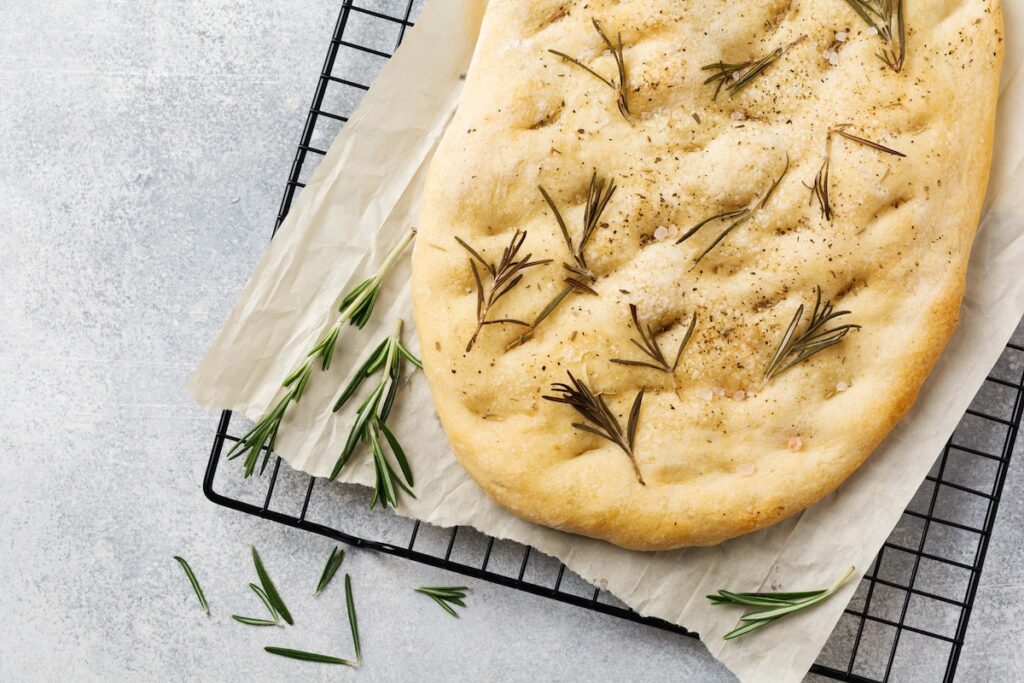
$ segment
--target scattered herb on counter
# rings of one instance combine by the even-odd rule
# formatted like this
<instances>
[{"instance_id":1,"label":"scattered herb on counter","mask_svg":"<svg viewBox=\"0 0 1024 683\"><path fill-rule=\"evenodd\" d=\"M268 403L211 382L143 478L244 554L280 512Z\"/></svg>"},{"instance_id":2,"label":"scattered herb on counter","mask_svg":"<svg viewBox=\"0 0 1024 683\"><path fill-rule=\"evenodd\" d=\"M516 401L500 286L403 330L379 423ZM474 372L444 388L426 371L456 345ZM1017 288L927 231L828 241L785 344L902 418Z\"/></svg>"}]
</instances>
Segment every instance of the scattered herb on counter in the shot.
<instances>
[{"instance_id":1,"label":"scattered herb on counter","mask_svg":"<svg viewBox=\"0 0 1024 683\"><path fill-rule=\"evenodd\" d=\"M748 206L723 212L712 216L702 221L688 231L677 240L676 244L681 244L709 224L716 221L733 221L694 259L692 269L730 234L755 216L758 211L763 210L789 171L790 165L790 159L787 153L784 169L764 194L759 197L754 203Z\"/></svg>"},{"instance_id":2,"label":"scattered herb on counter","mask_svg":"<svg viewBox=\"0 0 1024 683\"><path fill-rule=\"evenodd\" d=\"M731 640L768 625L787 615L801 611L826 600L847 582L856 569L852 566L838 582L828 589L804 592L781 592L737 593L721 590L716 594L705 596L715 605L729 605L760 608L756 611L746 613L741 617L739 626L723 636L724 640Z\"/></svg>"},{"instance_id":3,"label":"scattered herb on counter","mask_svg":"<svg viewBox=\"0 0 1024 683\"><path fill-rule=\"evenodd\" d=\"M206 615L210 616L210 611L208 603L203 591L192 569L187 561L183 558L179 556L173 556L173 559L177 561L183 570L191 586L202 609Z\"/></svg>"},{"instance_id":4,"label":"scattered herb on counter","mask_svg":"<svg viewBox=\"0 0 1024 683\"><path fill-rule=\"evenodd\" d=\"M883 49L876 56L897 73L902 70L906 59L906 28L903 8L904 0L844 0L879 37L884 44Z\"/></svg>"},{"instance_id":5,"label":"scattered herb on counter","mask_svg":"<svg viewBox=\"0 0 1024 683\"><path fill-rule=\"evenodd\" d=\"M880 152L903 158L906 154L862 137L852 134L847 129L853 124L840 124L830 129L826 137L826 151L824 161L815 178L813 185L807 186L811 192L811 202L817 199L823 217L830 222L835 214L830 198L830 175L833 144L833 136L837 135Z\"/></svg>"},{"instance_id":6,"label":"scattered herb on counter","mask_svg":"<svg viewBox=\"0 0 1024 683\"><path fill-rule=\"evenodd\" d=\"M790 50L805 40L808 36L802 35L790 43L780 47L761 58L739 63L728 63L721 61L703 66L701 71L713 71L714 73L704 81L704 85L717 84L713 99L715 101L723 89L727 90L731 96L735 96L761 74Z\"/></svg>"},{"instance_id":7,"label":"scattered herb on counter","mask_svg":"<svg viewBox=\"0 0 1024 683\"><path fill-rule=\"evenodd\" d=\"M529 323L514 319L504 319L488 320L487 317L492 307L521 282L525 270L540 265L551 263L551 259L531 261L531 253L520 259L516 258L527 236L525 231L516 230L508 246L504 248L501 259L496 263L488 262L473 248L459 237L454 238L470 255L470 265L476 286L477 300L477 326L466 347L467 353L471 351L483 327L487 325L511 324L529 327ZM485 285L477 266L478 261L486 271L489 277Z\"/></svg>"},{"instance_id":8,"label":"scattered herb on counter","mask_svg":"<svg viewBox=\"0 0 1024 683\"><path fill-rule=\"evenodd\" d=\"M322 654L288 648L269 646L264 648L266 652L284 657L305 661L354 667L358 667L361 662L361 648L350 576L346 573L345 581L346 609L355 652L355 659L351 660Z\"/></svg>"},{"instance_id":9,"label":"scattered herb on counter","mask_svg":"<svg viewBox=\"0 0 1024 683\"><path fill-rule=\"evenodd\" d=\"M290 403L298 403L318 361L323 371L329 369L337 339L346 322L362 329L371 315L385 278L415 235L415 230L409 230L389 253L375 274L362 282L345 295L340 304L338 318L307 355L306 360L283 381L282 386L287 392L230 450L226 457L230 460L245 454L245 477L249 477L254 471L261 451L265 451L260 473L264 471L274 447L278 431Z\"/></svg>"},{"instance_id":10,"label":"scattered herb on counter","mask_svg":"<svg viewBox=\"0 0 1024 683\"><path fill-rule=\"evenodd\" d=\"M355 393L364 380L383 369L380 381L357 410L356 417L343 450L334 467L330 479L335 480L360 442L370 445L375 469L376 481L370 507L374 507L379 500L385 506L397 507L397 487L412 496L413 474L404 451L396 437L386 425L396 397L402 374L402 358L406 359L418 368L422 368L421 362L401 344L402 319L397 319L392 334L379 344L360 368L338 399L333 409L338 412ZM383 444L384 439L388 444L401 472L401 478L395 471L385 454Z\"/></svg>"},{"instance_id":11,"label":"scattered herb on counter","mask_svg":"<svg viewBox=\"0 0 1024 683\"><path fill-rule=\"evenodd\" d=\"M842 316L849 315L850 311L833 311L832 301L826 301L822 306L822 289L817 285L815 305L806 329L798 335L796 331L800 324L804 311L803 303L799 306L776 351L764 374L764 382L768 383L784 372L823 350L840 343L850 331L860 329L861 325L847 324L825 329L830 322Z\"/></svg>"},{"instance_id":12,"label":"scattered herb on counter","mask_svg":"<svg viewBox=\"0 0 1024 683\"><path fill-rule=\"evenodd\" d=\"M587 262L585 249L598 227L607 227L607 223L601 223L601 218L616 189L614 181L598 177L596 170L591 176L584 212L583 228L578 243L574 243L563 216L552 198L543 186L537 187L553 213L570 255L571 262L563 262L563 268L570 273L564 280L566 285L542 310L529 325L529 330L511 344L507 348L518 346L531 339L536 329L564 300L572 292L597 295L592 285L596 282L597 276L591 269Z\"/></svg>"},{"instance_id":13,"label":"scattered herb on counter","mask_svg":"<svg viewBox=\"0 0 1024 683\"><path fill-rule=\"evenodd\" d=\"M617 36L617 43L613 43L607 36L596 19L592 19L593 26L616 62L617 70L617 81L605 78L594 70L577 59L557 50L549 49L549 52L586 71L615 92L617 96L617 107L622 116L629 122L631 115L628 98L629 86L625 67L623 46L621 32Z\"/></svg>"},{"instance_id":14,"label":"scattered herb on counter","mask_svg":"<svg viewBox=\"0 0 1024 683\"><path fill-rule=\"evenodd\" d=\"M332 550L328 558L313 596L319 595L327 586L331 581L342 564L346 553L336 545Z\"/></svg>"},{"instance_id":15,"label":"scattered herb on counter","mask_svg":"<svg viewBox=\"0 0 1024 683\"><path fill-rule=\"evenodd\" d=\"M263 594L257 593L263 598L265 597L269 607L283 618L287 624L291 625L294 623L291 615L280 596L277 590L269 576L255 547L250 546L255 568L264 592Z\"/></svg>"},{"instance_id":16,"label":"scattered herb on counter","mask_svg":"<svg viewBox=\"0 0 1024 683\"><path fill-rule=\"evenodd\" d=\"M661 349L654 330L650 325L645 326L639 321L637 308L635 304L629 304L630 313L635 327L640 337L639 341L631 338L630 341L639 348L642 353L652 360L642 361L618 359L611 359L612 363L624 365L650 368L672 374L678 366L682 354L690 340L696 325L696 312L692 314L688 329L675 354L674 361L670 364Z\"/></svg>"},{"instance_id":17,"label":"scattered herb on counter","mask_svg":"<svg viewBox=\"0 0 1024 683\"><path fill-rule=\"evenodd\" d=\"M352 591L350 575L345 574L345 583L346 609L350 627L350 631L352 638L357 666L361 661L361 647L354 601Z\"/></svg>"},{"instance_id":18,"label":"scattered herb on counter","mask_svg":"<svg viewBox=\"0 0 1024 683\"><path fill-rule=\"evenodd\" d=\"M357 667L358 663L353 661L326 655L287 648L268 646L264 648L266 652L288 658L304 661L346 666Z\"/></svg>"},{"instance_id":19,"label":"scattered herb on counter","mask_svg":"<svg viewBox=\"0 0 1024 683\"><path fill-rule=\"evenodd\" d=\"M617 418L607 405L600 393L595 394L585 383L568 372L570 383L552 383L552 390L559 395L542 397L547 400L568 405L574 409L591 424L579 423L571 423L574 428L594 434L615 444L628 456L640 486L645 484L633 451L635 436L644 392L641 388L634 400L627 423L627 427L624 433Z\"/></svg>"},{"instance_id":20,"label":"scattered herb on counter","mask_svg":"<svg viewBox=\"0 0 1024 683\"><path fill-rule=\"evenodd\" d=\"M429 597L447 612L454 617L459 618L458 614L452 606L466 607L464 600L469 589L465 586L455 586L453 587L419 587L413 590Z\"/></svg>"},{"instance_id":21,"label":"scattered herb on counter","mask_svg":"<svg viewBox=\"0 0 1024 683\"><path fill-rule=\"evenodd\" d=\"M238 615L232 615L232 619L246 625L255 626L273 626L280 625L280 616L273 604L266 591L256 584L250 583L249 587L260 599L271 615L271 619L263 619Z\"/></svg>"}]
</instances>

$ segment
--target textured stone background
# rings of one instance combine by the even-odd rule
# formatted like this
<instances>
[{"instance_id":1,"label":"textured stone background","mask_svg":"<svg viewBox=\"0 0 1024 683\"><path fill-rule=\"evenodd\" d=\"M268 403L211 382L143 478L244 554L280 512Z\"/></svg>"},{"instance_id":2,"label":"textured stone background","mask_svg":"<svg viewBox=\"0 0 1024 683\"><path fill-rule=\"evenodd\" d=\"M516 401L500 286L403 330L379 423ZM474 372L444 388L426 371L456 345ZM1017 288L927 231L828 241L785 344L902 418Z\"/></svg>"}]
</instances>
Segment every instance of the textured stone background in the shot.
<instances>
[{"instance_id":1,"label":"textured stone background","mask_svg":"<svg viewBox=\"0 0 1024 683\"><path fill-rule=\"evenodd\" d=\"M354 675L266 656L259 647L272 643L343 654L349 650L340 583L315 601L308 596L331 545L325 540L219 508L205 500L199 487L216 420L193 407L182 386L263 250L337 13L339 0L0 0L0 459L0 680L267 680ZM729 675L692 640L472 580L471 608L457 622L409 590L415 585L462 583L462 578L397 559L351 550L345 565L356 586L366 662L361 674L376 680L670 679L729 680ZM1011 680L1024 668L1020 547L1024 541L1024 466L1018 447L960 667L962 680ZM246 628L229 621L231 612L256 613L258 606L244 584L253 578L246 545L257 544L299 622L287 631ZM171 555L189 557L211 600L214 617L202 617Z\"/></svg>"}]
</instances>

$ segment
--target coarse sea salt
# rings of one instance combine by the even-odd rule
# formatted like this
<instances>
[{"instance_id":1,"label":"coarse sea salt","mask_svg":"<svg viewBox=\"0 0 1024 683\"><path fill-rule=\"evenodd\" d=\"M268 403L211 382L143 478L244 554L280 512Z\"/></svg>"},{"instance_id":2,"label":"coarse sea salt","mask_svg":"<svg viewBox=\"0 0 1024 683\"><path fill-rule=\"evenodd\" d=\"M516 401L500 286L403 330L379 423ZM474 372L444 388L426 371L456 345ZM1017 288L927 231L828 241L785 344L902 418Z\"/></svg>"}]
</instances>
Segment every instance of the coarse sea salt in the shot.
<instances>
[{"instance_id":1,"label":"coarse sea salt","mask_svg":"<svg viewBox=\"0 0 1024 683\"><path fill-rule=\"evenodd\" d=\"M843 392L849 389L850 385L845 381L839 381L836 385L836 392Z\"/></svg>"},{"instance_id":2,"label":"coarse sea salt","mask_svg":"<svg viewBox=\"0 0 1024 683\"><path fill-rule=\"evenodd\" d=\"M802 439L799 437L791 437L787 443L787 448L792 451L797 451L801 450L802 446Z\"/></svg>"},{"instance_id":3,"label":"coarse sea salt","mask_svg":"<svg viewBox=\"0 0 1024 683\"><path fill-rule=\"evenodd\" d=\"M664 241L669 235L669 231L666 227L662 226L658 226L654 233L654 239L659 242Z\"/></svg>"},{"instance_id":4,"label":"coarse sea salt","mask_svg":"<svg viewBox=\"0 0 1024 683\"><path fill-rule=\"evenodd\" d=\"M838 42L845 42L847 39L847 33L845 32L837 32L835 35L835 40Z\"/></svg>"},{"instance_id":5,"label":"coarse sea salt","mask_svg":"<svg viewBox=\"0 0 1024 683\"><path fill-rule=\"evenodd\" d=\"M698 396L706 401L711 401L714 396L712 390L708 389L703 389L698 392Z\"/></svg>"},{"instance_id":6,"label":"coarse sea salt","mask_svg":"<svg viewBox=\"0 0 1024 683\"><path fill-rule=\"evenodd\" d=\"M738 121L742 121L746 119L745 113L740 111L736 111L731 114L732 120Z\"/></svg>"},{"instance_id":7,"label":"coarse sea salt","mask_svg":"<svg viewBox=\"0 0 1024 683\"><path fill-rule=\"evenodd\" d=\"M736 470L736 474L741 477L748 477L752 476L756 473L757 469L755 465L751 463L746 463L739 466Z\"/></svg>"},{"instance_id":8,"label":"coarse sea salt","mask_svg":"<svg viewBox=\"0 0 1024 683\"><path fill-rule=\"evenodd\" d=\"M737 401L743 401L746 395L744 391L742 390L738 390L740 391L735 392L733 396L733 399Z\"/></svg>"}]
</instances>

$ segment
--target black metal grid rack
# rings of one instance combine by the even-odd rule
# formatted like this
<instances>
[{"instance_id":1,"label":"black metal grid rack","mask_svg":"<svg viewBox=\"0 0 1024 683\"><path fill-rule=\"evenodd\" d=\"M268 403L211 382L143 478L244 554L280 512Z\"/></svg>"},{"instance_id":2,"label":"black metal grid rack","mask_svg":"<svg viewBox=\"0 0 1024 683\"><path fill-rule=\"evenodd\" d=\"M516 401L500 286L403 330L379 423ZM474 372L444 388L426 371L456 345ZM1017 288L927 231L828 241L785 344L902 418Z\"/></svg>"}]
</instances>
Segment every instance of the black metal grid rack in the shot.
<instances>
[{"instance_id":1,"label":"black metal grid rack","mask_svg":"<svg viewBox=\"0 0 1024 683\"><path fill-rule=\"evenodd\" d=\"M893 677L950 681L956 670L1011 455L1024 412L1024 344L1010 343L863 580L812 672L842 681L885 681ZM469 528L442 529L400 518L386 511L366 510L367 492L360 487L316 486L316 480L275 462L269 477L243 482L239 468L218 469L226 442L233 441L231 411L221 414L204 482L205 495L220 505L357 546L372 549L681 634L694 635L675 625L639 616L609 594L591 586L556 561L519 544L491 539ZM424 0L344 0L278 214L276 230L304 182L418 14Z\"/></svg>"}]
</instances>

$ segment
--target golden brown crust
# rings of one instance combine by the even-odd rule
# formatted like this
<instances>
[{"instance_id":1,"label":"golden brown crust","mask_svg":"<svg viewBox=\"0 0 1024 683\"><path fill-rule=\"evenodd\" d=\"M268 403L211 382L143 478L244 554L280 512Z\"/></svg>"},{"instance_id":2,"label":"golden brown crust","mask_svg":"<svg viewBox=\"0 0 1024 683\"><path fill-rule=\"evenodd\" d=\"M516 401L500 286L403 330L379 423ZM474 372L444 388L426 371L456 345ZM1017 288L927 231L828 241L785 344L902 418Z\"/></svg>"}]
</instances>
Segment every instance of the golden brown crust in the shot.
<instances>
[{"instance_id":1,"label":"golden brown crust","mask_svg":"<svg viewBox=\"0 0 1024 683\"><path fill-rule=\"evenodd\" d=\"M908 2L908 59L898 74L875 58L880 43L842 0L749 2L491 0L461 106L434 159L425 191L413 264L414 310L435 405L459 461L491 496L524 519L646 551L714 543L772 524L814 503L851 475L908 410L956 324L970 249L987 185L1002 48L1000 5L996 0ZM471 353L464 350L475 325L475 293L467 256L454 240L457 235L494 260L517 228L528 232L524 251L556 262L526 271L524 279L494 310L499 317L531 319L561 286L566 247L537 185L545 186L578 237L584 196L592 170L614 179L618 188L587 251L599 296L572 294L524 345L505 351L520 330L511 325L485 327ZM635 392L646 389L635 451L647 485L639 485L626 456L612 444L569 426L580 419L569 407L541 400L568 369L602 392L624 425ZM763 370L799 304L811 305L817 285L863 329L763 386ZM674 375L609 362L636 356L629 304L660 329L665 350L680 342L691 312L698 315L697 329ZM807 37L739 94L712 102L702 65L762 55L803 35ZM790 170L767 206L693 267L694 259L722 228L713 224L679 246L667 238L713 214L749 203L780 174L789 155ZM589 21L595 17L612 37L621 30L630 89L631 121L618 114L613 90L547 51L558 49L611 76L615 66ZM833 220L824 219L805 188L821 165L827 131L845 122L850 131L908 154L901 160L844 139L835 143L832 168ZM822 56L835 47L837 65ZM836 31L849 36L833 46Z\"/></svg>"}]
</instances>

